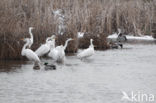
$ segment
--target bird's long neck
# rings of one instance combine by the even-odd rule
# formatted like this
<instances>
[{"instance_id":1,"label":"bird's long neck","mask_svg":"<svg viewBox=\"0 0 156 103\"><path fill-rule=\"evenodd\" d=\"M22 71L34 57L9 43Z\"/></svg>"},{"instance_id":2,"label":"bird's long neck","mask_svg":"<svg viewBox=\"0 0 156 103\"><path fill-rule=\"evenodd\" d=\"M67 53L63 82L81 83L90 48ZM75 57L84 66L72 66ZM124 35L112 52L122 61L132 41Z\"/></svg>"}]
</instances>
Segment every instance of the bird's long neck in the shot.
<instances>
[{"instance_id":1,"label":"bird's long neck","mask_svg":"<svg viewBox=\"0 0 156 103\"><path fill-rule=\"evenodd\" d=\"M32 29L29 29L29 33L31 38L32 41L33 39Z\"/></svg>"},{"instance_id":2,"label":"bird's long neck","mask_svg":"<svg viewBox=\"0 0 156 103\"><path fill-rule=\"evenodd\" d=\"M120 35L121 31L119 28L118 33L118 37Z\"/></svg>"},{"instance_id":3,"label":"bird's long neck","mask_svg":"<svg viewBox=\"0 0 156 103\"><path fill-rule=\"evenodd\" d=\"M23 53L26 48L29 44L29 41L27 41L24 45L22 49L22 55L25 55Z\"/></svg>"},{"instance_id":4,"label":"bird's long neck","mask_svg":"<svg viewBox=\"0 0 156 103\"><path fill-rule=\"evenodd\" d=\"M48 37L46 40L46 43L48 43L48 41L52 38Z\"/></svg>"},{"instance_id":5,"label":"bird's long neck","mask_svg":"<svg viewBox=\"0 0 156 103\"><path fill-rule=\"evenodd\" d=\"M63 48L65 49L63 50L65 50L67 46L69 41L71 41L69 38L68 41L67 39Z\"/></svg>"},{"instance_id":6,"label":"bird's long neck","mask_svg":"<svg viewBox=\"0 0 156 103\"><path fill-rule=\"evenodd\" d=\"M53 45L52 43L52 48L55 48L55 39L53 39L52 41Z\"/></svg>"},{"instance_id":7,"label":"bird's long neck","mask_svg":"<svg viewBox=\"0 0 156 103\"><path fill-rule=\"evenodd\" d=\"M94 41L90 40L90 47L94 47L93 42Z\"/></svg>"}]
</instances>

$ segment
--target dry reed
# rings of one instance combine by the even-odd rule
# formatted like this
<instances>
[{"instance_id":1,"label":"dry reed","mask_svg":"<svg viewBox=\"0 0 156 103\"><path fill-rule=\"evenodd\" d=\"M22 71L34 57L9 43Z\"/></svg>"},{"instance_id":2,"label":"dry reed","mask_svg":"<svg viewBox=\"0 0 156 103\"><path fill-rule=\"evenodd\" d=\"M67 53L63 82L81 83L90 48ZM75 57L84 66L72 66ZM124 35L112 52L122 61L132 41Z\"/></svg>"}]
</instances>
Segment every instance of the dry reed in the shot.
<instances>
[{"instance_id":1,"label":"dry reed","mask_svg":"<svg viewBox=\"0 0 156 103\"><path fill-rule=\"evenodd\" d=\"M53 10L62 9L65 11L65 15L68 20L66 24L67 26L67 32L62 36L58 39L57 44L64 44L64 42L67 38L71 37L75 39L75 41L71 43L69 47L67 48L67 52L76 52L79 47L84 48L88 46L90 42L86 42L91 38L95 39L94 44L95 42L96 48L103 49L107 48L106 36L113 32L117 31L117 28L123 28L125 33L131 33L137 35L143 34L154 35L156 34L155 32L151 32L156 29L155 25L156 23L156 0L1 0L0 7L0 59L22 59L20 54L23 44L20 40L20 38L29 37L28 31L28 27L32 26L36 28L33 30L34 38L34 44L32 45L32 49L35 50L40 46L40 44L44 43L46 38L52 35L53 32L57 34L58 28L58 24L54 17L52 13ZM89 36L85 35L84 39L77 40L77 31L81 32L85 32L85 34L90 34Z\"/></svg>"}]
</instances>

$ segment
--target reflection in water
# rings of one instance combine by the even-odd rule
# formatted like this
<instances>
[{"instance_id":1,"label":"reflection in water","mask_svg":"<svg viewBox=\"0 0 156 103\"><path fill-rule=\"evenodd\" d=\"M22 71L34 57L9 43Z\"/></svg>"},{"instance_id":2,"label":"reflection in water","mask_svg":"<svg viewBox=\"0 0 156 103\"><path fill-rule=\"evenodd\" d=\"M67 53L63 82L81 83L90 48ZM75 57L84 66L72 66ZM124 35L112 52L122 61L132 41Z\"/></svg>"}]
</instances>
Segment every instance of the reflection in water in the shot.
<instances>
[{"instance_id":1,"label":"reflection in water","mask_svg":"<svg viewBox=\"0 0 156 103\"><path fill-rule=\"evenodd\" d=\"M28 62L22 61L10 60L2 61L1 59L0 64L0 72L10 72L16 70L14 69L20 68L22 64L26 64Z\"/></svg>"},{"instance_id":2,"label":"reflection in water","mask_svg":"<svg viewBox=\"0 0 156 103\"><path fill-rule=\"evenodd\" d=\"M95 55L86 60L82 61L76 58L76 56L67 56L65 64L58 64L47 58L41 60L43 63L48 62L48 63L56 65L57 69L52 71L38 70L33 70L33 63L28 61L29 62L15 61L1 61L0 64L1 69L0 70L0 102L3 103L122 103L121 99L122 95L121 91L129 92L130 91L142 91L146 93L156 94L156 86L155 82L156 78L156 67L155 63L156 59L156 45L131 45L127 44L123 47L126 49L121 49L102 51L96 51Z\"/></svg>"}]
</instances>

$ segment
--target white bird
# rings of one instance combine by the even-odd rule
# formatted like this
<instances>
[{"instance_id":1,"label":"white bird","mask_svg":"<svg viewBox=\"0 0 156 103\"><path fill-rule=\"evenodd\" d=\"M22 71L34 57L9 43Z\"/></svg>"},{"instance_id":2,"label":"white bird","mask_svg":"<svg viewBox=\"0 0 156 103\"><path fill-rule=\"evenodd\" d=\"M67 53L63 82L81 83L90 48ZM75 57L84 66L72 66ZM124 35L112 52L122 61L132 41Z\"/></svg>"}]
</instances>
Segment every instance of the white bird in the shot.
<instances>
[{"instance_id":1,"label":"white bird","mask_svg":"<svg viewBox=\"0 0 156 103\"><path fill-rule=\"evenodd\" d=\"M77 54L77 57L80 59L86 58L92 56L94 53L94 46L92 42L93 42L93 39L90 39L90 44L89 48L85 49L85 50Z\"/></svg>"},{"instance_id":2,"label":"white bird","mask_svg":"<svg viewBox=\"0 0 156 103\"><path fill-rule=\"evenodd\" d=\"M33 27L29 27L30 40L30 42L28 46L30 48L33 43L33 36L32 31L34 28Z\"/></svg>"},{"instance_id":3,"label":"white bird","mask_svg":"<svg viewBox=\"0 0 156 103\"><path fill-rule=\"evenodd\" d=\"M83 38L84 37L84 33L82 32L78 32L77 35L78 38Z\"/></svg>"},{"instance_id":4,"label":"white bird","mask_svg":"<svg viewBox=\"0 0 156 103\"><path fill-rule=\"evenodd\" d=\"M54 17L59 16L61 16L63 11L62 9L59 9L51 12L54 14Z\"/></svg>"},{"instance_id":5,"label":"white bird","mask_svg":"<svg viewBox=\"0 0 156 103\"><path fill-rule=\"evenodd\" d=\"M54 42L55 38L55 35L51 35L53 36L47 38L46 41L46 43L40 46L35 52L39 57L44 55L48 53L50 50L50 49L55 47L55 40Z\"/></svg>"},{"instance_id":6,"label":"white bird","mask_svg":"<svg viewBox=\"0 0 156 103\"><path fill-rule=\"evenodd\" d=\"M64 47L63 45L58 46L55 48L53 48L51 49L49 54L47 55L56 61L59 62L63 63L65 59L65 50L67 46L69 41L74 40L72 38L68 38L70 39L66 40Z\"/></svg>"},{"instance_id":7,"label":"white bird","mask_svg":"<svg viewBox=\"0 0 156 103\"><path fill-rule=\"evenodd\" d=\"M117 33L118 37L121 33L121 29L118 28L118 35Z\"/></svg>"},{"instance_id":8,"label":"white bird","mask_svg":"<svg viewBox=\"0 0 156 103\"><path fill-rule=\"evenodd\" d=\"M40 60L36 53L32 51L32 50L27 48L27 45L28 47L30 43L30 39L28 38L24 38L26 39L21 39L25 42L26 42L23 47L21 53L22 56L26 56L29 60L33 61L39 65L40 65Z\"/></svg>"}]
</instances>

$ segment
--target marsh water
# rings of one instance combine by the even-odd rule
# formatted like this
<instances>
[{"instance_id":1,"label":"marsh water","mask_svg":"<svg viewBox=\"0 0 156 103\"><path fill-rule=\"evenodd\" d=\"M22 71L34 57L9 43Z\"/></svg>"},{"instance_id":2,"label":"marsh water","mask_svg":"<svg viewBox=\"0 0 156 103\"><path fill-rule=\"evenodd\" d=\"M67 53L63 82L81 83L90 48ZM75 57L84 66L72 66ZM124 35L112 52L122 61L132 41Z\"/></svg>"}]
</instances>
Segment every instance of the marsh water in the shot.
<instances>
[{"instance_id":1,"label":"marsh water","mask_svg":"<svg viewBox=\"0 0 156 103\"><path fill-rule=\"evenodd\" d=\"M125 44L123 49L117 49L102 51L96 51L94 56L82 61L76 58L76 56L67 56L66 59L65 64L56 64L57 70L46 71L42 70L33 70L33 63L29 61L22 62L20 61L6 61L0 62L0 103L130 103L127 101L121 101L122 95L123 97L122 90L129 94L133 91L133 92L140 93L152 94L156 96L156 44ZM51 59L42 59L42 62L51 62ZM144 101L143 103L148 103Z\"/></svg>"}]
</instances>

